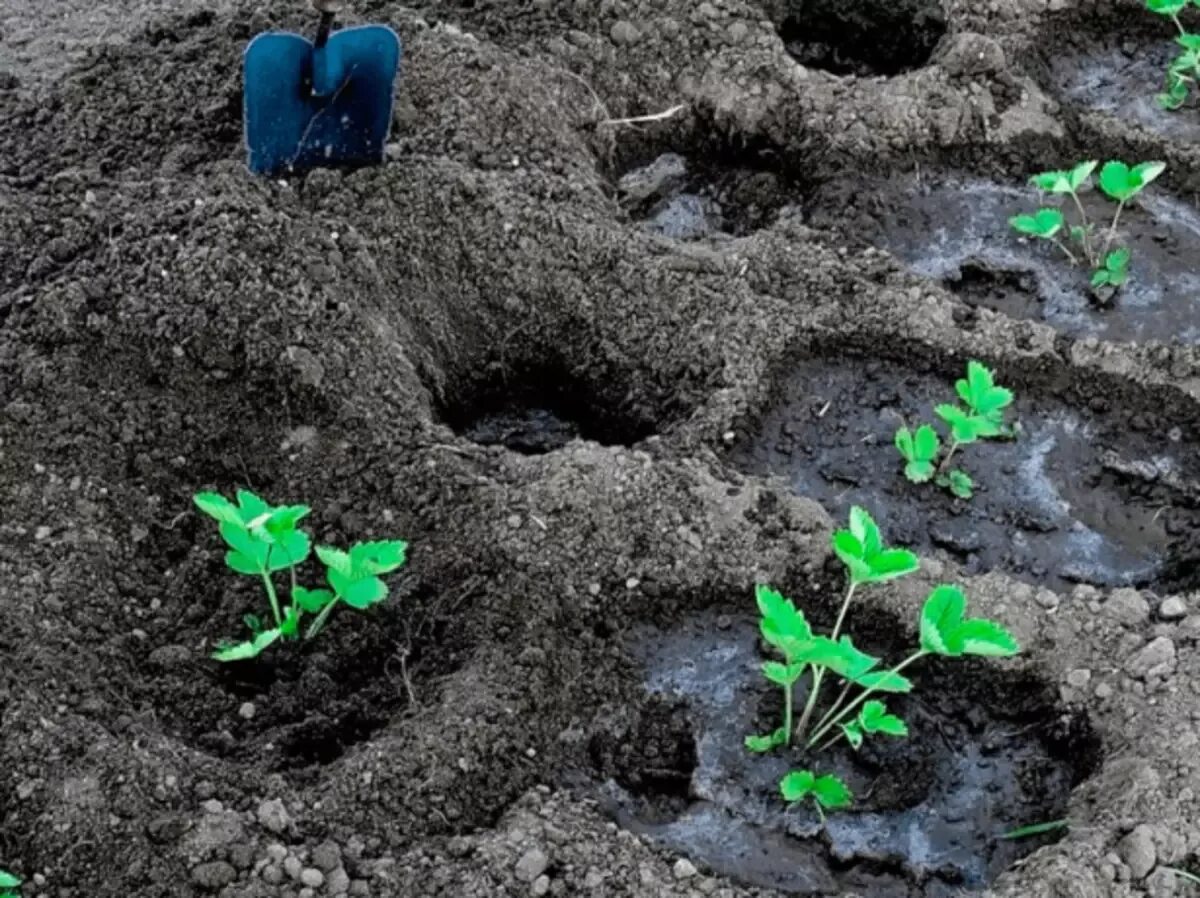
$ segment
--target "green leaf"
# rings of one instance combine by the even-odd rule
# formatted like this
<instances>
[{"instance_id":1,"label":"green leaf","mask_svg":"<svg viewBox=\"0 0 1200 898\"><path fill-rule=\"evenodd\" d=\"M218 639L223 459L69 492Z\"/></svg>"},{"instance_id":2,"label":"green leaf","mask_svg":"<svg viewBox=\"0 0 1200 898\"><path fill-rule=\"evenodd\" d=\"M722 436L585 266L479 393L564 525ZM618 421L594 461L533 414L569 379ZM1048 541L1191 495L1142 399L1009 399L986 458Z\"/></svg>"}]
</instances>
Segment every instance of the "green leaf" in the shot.
<instances>
[{"instance_id":1,"label":"green leaf","mask_svg":"<svg viewBox=\"0 0 1200 898\"><path fill-rule=\"evenodd\" d=\"M1187 7L1189 0L1146 0L1146 8L1152 12L1167 17L1175 17Z\"/></svg>"},{"instance_id":2,"label":"green leaf","mask_svg":"<svg viewBox=\"0 0 1200 898\"><path fill-rule=\"evenodd\" d=\"M301 586L296 586L291 593L292 601L305 612L311 614L317 614L335 598L331 590L323 589L310 590Z\"/></svg>"},{"instance_id":3,"label":"green leaf","mask_svg":"<svg viewBox=\"0 0 1200 898\"><path fill-rule=\"evenodd\" d=\"M756 753L765 753L786 744L787 740L786 730L782 727L767 735L752 735L745 738L744 743L747 749Z\"/></svg>"},{"instance_id":4,"label":"green leaf","mask_svg":"<svg viewBox=\"0 0 1200 898\"><path fill-rule=\"evenodd\" d=\"M276 627L262 632L249 641L220 647L212 653L212 658L221 662L227 662L250 659L256 657L269 646L280 638L281 632Z\"/></svg>"},{"instance_id":5,"label":"green leaf","mask_svg":"<svg viewBox=\"0 0 1200 898\"><path fill-rule=\"evenodd\" d=\"M802 800L813 792L816 780L815 774L808 770L790 771L780 782L780 790L784 800L790 803Z\"/></svg>"},{"instance_id":6,"label":"green leaf","mask_svg":"<svg viewBox=\"0 0 1200 898\"><path fill-rule=\"evenodd\" d=\"M825 637L818 637L813 640L813 649L801 659L805 662L824 666L845 679L853 681L859 679L878 665L879 659L863 652L853 645L851 638L844 634L837 643Z\"/></svg>"},{"instance_id":7,"label":"green leaf","mask_svg":"<svg viewBox=\"0 0 1200 898\"><path fill-rule=\"evenodd\" d=\"M907 550L884 548L879 528L867 512L859 506L853 506L850 513L850 531L840 530L835 532L832 539L834 551L847 567L850 573L852 584L882 582L916 571L919 563L915 555Z\"/></svg>"},{"instance_id":8,"label":"green leaf","mask_svg":"<svg viewBox=\"0 0 1200 898\"><path fill-rule=\"evenodd\" d=\"M863 731L856 719L855 720L841 725L843 733L848 742L854 750L858 750L863 743L864 739Z\"/></svg>"},{"instance_id":9,"label":"green leaf","mask_svg":"<svg viewBox=\"0 0 1200 898\"><path fill-rule=\"evenodd\" d=\"M830 773L817 778L811 790L818 803L827 809L832 810L848 807L852 801L852 795L849 789L841 779Z\"/></svg>"},{"instance_id":10,"label":"green leaf","mask_svg":"<svg viewBox=\"0 0 1200 898\"><path fill-rule=\"evenodd\" d=\"M870 572L867 582L882 582L900 577L916 571L919 567L919 560L917 555L906 549L887 549L868 561L870 568Z\"/></svg>"},{"instance_id":11,"label":"green leaf","mask_svg":"<svg viewBox=\"0 0 1200 898\"><path fill-rule=\"evenodd\" d=\"M240 513L243 523L248 524L258 518L269 515L272 509L265 501L252 492L245 490L238 490L236 494Z\"/></svg>"},{"instance_id":12,"label":"green leaf","mask_svg":"<svg viewBox=\"0 0 1200 898\"><path fill-rule=\"evenodd\" d=\"M994 383L993 372L978 361L972 360L968 362L968 378L956 380L956 391L962 400L976 415L989 420L997 420L997 414L1012 403L1014 397L1011 391Z\"/></svg>"},{"instance_id":13,"label":"green leaf","mask_svg":"<svg viewBox=\"0 0 1200 898\"><path fill-rule=\"evenodd\" d=\"M851 507L849 515L849 524L851 532L863 547L864 558L868 559L882 551L882 538L879 528L869 513L861 507L856 505Z\"/></svg>"},{"instance_id":14,"label":"green leaf","mask_svg":"<svg viewBox=\"0 0 1200 898\"><path fill-rule=\"evenodd\" d=\"M795 607L793 602L769 586L760 584L756 586L756 601L761 615L760 630L765 640L789 657L795 653L798 644L802 644L812 638L812 631L803 614Z\"/></svg>"},{"instance_id":15,"label":"green leaf","mask_svg":"<svg viewBox=\"0 0 1200 898\"><path fill-rule=\"evenodd\" d=\"M301 616L301 611L294 605L285 608L284 617L279 629L281 636L291 639L296 637L298 633Z\"/></svg>"},{"instance_id":16,"label":"green leaf","mask_svg":"<svg viewBox=\"0 0 1200 898\"><path fill-rule=\"evenodd\" d=\"M983 618L967 620L961 624L954 639L961 645L962 654L991 657L1007 657L1019 654L1019 646L1012 634L999 624Z\"/></svg>"},{"instance_id":17,"label":"green leaf","mask_svg":"<svg viewBox=\"0 0 1200 898\"><path fill-rule=\"evenodd\" d=\"M921 425L914 434L906 427L902 427L897 431L895 439L897 449L906 460L905 475L911 481L917 483L927 482L933 475L935 470L933 462L937 455L940 447L940 441L934 428L928 425Z\"/></svg>"},{"instance_id":18,"label":"green leaf","mask_svg":"<svg viewBox=\"0 0 1200 898\"><path fill-rule=\"evenodd\" d=\"M888 713L886 706L882 701L871 700L865 703L859 714L858 722L863 732L868 733L880 733L896 737L906 737L908 733L908 728L902 719L895 715Z\"/></svg>"},{"instance_id":19,"label":"green leaf","mask_svg":"<svg viewBox=\"0 0 1200 898\"><path fill-rule=\"evenodd\" d=\"M227 524L220 524L219 530L220 534L228 546L236 553L245 557L253 569L249 573L259 574L264 567L270 551L270 545L258 539L248 530L239 524ZM248 572L238 568L234 568L243 574Z\"/></svg>"},{"instance_id":20,"label":"green leaf","mask_svg":"<svg viewBox=\"0 0 1200 898\"><path fill-rule=\"evenodd\" d=\"M339 597L350 606L358 610L362 610L384 600L388 594L388 587L383 581L375 577L369 577L364 579L351 582L342 590L338 590Z\"/></svg>"},{"instance_id":21,"label":"green leaf","mask_svg":"<svg viewBox=\"0 0 1200 898\"><path fill-rule=\"evenodd\" d=\"M792 686L804 671L803 665L787 665L772 661L762 663L762 671L765 678L772 682L785 687Z\"/></svg>"},{"instance_id":22,"label":"green leaf","mask_svg":"<svg viewBox=\"0 0 1200 898\"><path fill-rule=\"evenodd\" d=\"M1044 192L1055 193L1067 193L1071 192L1070 175L1067 171L1054 170L1033 175L1030 179L1031 184Z\"/></svg>"},{"instance_id":23,"label":"green leaf","mask_svg":"<svg viewBox=\"0 0 1200 898\"><path fill-rule=\"evenodd\" d=\"M975 416L970 415L956 405L948 404L940 404L935 407L935 414L945 422L950 428L955 441L961 444L969 444L975 442L980 436L980 420Z\"/></svg>"},{"instance_id":24,"label":"green leaf","mask_svg":"<svg viewBox=\"0 0 1200 898\"><path fill-rule=\"evenodd\" d=\"M1078 191L1083 186L1099 164L1096 160L1082 161L1072 168L1068 175L1069 184L1072 192Z\"/></svg>"},{"instance_id":25,"label":"green leaf","mask_svg":"<svg viewBox=\"0 0 1200 898\"><path fill-rule=\"evenodd\" d=\"M1110 284L1110 272L1106 269L1097 269L1093 274L1090 283L1092 288L1096 289Z\"/></svg>"},{"instance_id":26,"label":"green leaf","mask_svg":"<svg viewBox=\"0 0 1200 898\"><path fill-rule=\"evenodd\" d=\"M1165 170L1165 162L1143 162L1131 168L1121 161L1111 161L1106 163L1101 170L1099 182L1102 190L1112 199L1123 202L1133 197L1154 180Z\"/></svg>"},{"instance_id":27,"label":"green leaf","mask_svg":"<svg viewBox=\"0 0 1200 898\"><path fill-rule=\"evenodd\" d=\"M241 574L256 576L260 575L263 570L261 563L256 559L234 550L229 550L225 556L225 564L234 571Z\"/></svg>"},{"instance_id":28,"label":"green leaf","mask_svg":"<svg viewBox=\"0 0 1200 898\"><path fill-rule=\"evenodd\" d=\"M952 494L961 499L968 500L973 497L973 482L969 475L959 469L953 469L949 472L937 478L937 485L949 490Z\"/></svg>"},{"instance_id":29,"label":"green leaf","mask_svg":"<svg viewBox=\"0 0 1200 898\"><path fill-rule=\"evenodd\" d=\"M864 551L861 543L850 531L840 530L833 534L832 543L835 553L848 569L852 582L859 583L866 582L870 577L871 569L864 559Z\"/></svg>"},{"instance_id":30,"label":"green leaf","mask_svg":"<svg viewBox=\"0 0 1200 898\"><path fill-rule=\"evenodd\" d=\"M311 512L311 508L303 505L277 507L270 513L263 525L264 529L274 538L279 539L284 535L294 530L298 522Z\"/></svg>"},{"instance_id":31,"label":"green leaf","mask_svg":"<svg viewBox=\"0 0 1200 898\"><path fill-rule=\"evenodd\" d=\"M937 654L962 654L951 649L957 645L952 642L953 635L961 624L966 605L966 600L962 590L955 586L947 585L939 585L928 596L922 610L920 624L920 642L923 650Z\"/></svg>"},{"instance_id":32,"label":"green leaf","mask_svg":"<svg viewBox=\"0 0 1200 898\"><path fill-rule=\"evenodd\" d=\"M353 571L376 575L387 574L404 565L406 560L407 543L401 540L356 543L349 551Z\"/></svg>"},{"instance_id":33,"label":"green leaf","mask_svg":"<svg viewBox=\"0 0 1200 898\"><path fill-rule=\"evenodd\" d=\"M200 492L193 497L194 504L204 513L221 523L241 526L242 521L236 506L228 500L216 493L210 492Z\"/></svg>"},{"instance_id":34,"label":"green leaf","mask_svg":"<svg viewBox=\"0 0 1200 898\"><path fill-rule=\"evenodd\" d=\"M22 880L5 870L0 870L0 888L17 888L21 885Z\"/></svg>"},{"instance_id":35,"label":"green leaf","mask_svg":"<svg viewBox=\"0 0 1200 898\"><path fill-rule=\"evenodd\" d=\"M268 568L272 571L284 570L297 565L306 560L311 550L311 541L308 535L302 531L292 531L282 535L281 541L270 547L269 561Z\"/></svg>"},{"instance_id":36,"label":"green leaf","mask_svg":"<svg viewBox=\"0 0 1200 898\"><path fill-rule=\"evenodd\" d=\"M854 680L855 684L877 692L894 693L907 693L912 691L913 685L911 681L899 673L890 670L888 671L875 671L864 674Z\"/></svg>"},{"instance_id":37,"label":"green leaf","mask_svg":"<svg viewBox=\"0 0 1200 898\"><path fill-rule=\"evenodd\" d=\"M353 565L349 554L333 547L319 546L316 550L319 559L331 572L335 571L348 578L352 575L352 569Z\"/></svg>"},{"instance_id":38,"label":"green leaf","mask_svg":"<svg viewBox=\"0 0 1200 898\"><path fill-rule=\"evenodd\" d=\"M1032 214L1019 214L1009 219L1010 226L1019 233L1043 239L1051 239L1061 230L1065 223L1064 215L1060 210L1053 208L1043 208Z\"/></svg>"},{"instance_id":39,"label":"green leaf","mask_svg":"<svg viewBox=\"0 0 1200 898\"><path fill-rule=\"evenodd\" d=\"M1131 260L1131 251L1126 247L1121 247L1105 255L1105 268L1108 275L1107 282L1115 287L1120 287L1127 281L1129 264Z\"/></svg>"}]
</instances>

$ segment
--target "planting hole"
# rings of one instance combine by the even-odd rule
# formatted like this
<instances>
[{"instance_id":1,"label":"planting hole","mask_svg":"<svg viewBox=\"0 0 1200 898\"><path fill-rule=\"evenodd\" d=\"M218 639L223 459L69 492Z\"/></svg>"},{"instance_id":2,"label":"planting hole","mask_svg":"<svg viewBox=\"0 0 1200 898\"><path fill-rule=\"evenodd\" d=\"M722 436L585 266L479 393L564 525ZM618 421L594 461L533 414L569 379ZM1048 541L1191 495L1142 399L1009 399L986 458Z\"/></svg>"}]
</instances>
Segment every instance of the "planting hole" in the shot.
<instances>
[{"instance_id":1,"label":"planting hole","mask_svg":"<svg viewBox=\"0 0 1200 898\"><path fill-rule=\"evenodd\" d=\"M690 712L697 754L687 801L659 803L611 778L605 788L608 804L622 826L652 838L722 874L755 886L805 894L863 894L878 898L957 895L962 888L981 888L1021 857L1058 836L1005 841L1000 835L1021 825L1063 817L1071 788L1092 770L1100 749L1083 718L1069 718L1053 706L1053 691L1035 681L983 663L929 662L914 670L920 698L890 697L889 707L910 724L908 739L870 739L856 755L840 745L815 757L792 747L761 755L746 751L743 738L778 725L777 689L763 681L756 625L748 618L722 629L715 619L698 618L670 631L643 634L633 652L645 666L648 692L659 702L684 703ZM849 811L831 813L824 828L809 806L787 807L779 794L778 781L788 770L808 765L842 776L857 797ZM868 651L900 658L910 646L885 644L904 628L882 620L858 629Z\"/></svg>"},{"instance_id":2,"label":"planting hole","mask_svg":"<svg viewBox=\"0 0 1200 898\"><path fill-rule=\"evenodd\" d=\"M786 198L786 190L779 176L771 172L734 166L730 167L699 163L676 153L665 153L648 164L630 170L620 177L617 187L621 205L648 230L677 240L696 240L720 235L745 236L770 224Z\"/></svg>"},{"instance_id":3,"label":"planting hole","mask_svg":"<svg viewBox=\"0 0 1200 898\"><path fill-rule=\"evenodd\" d=\"M1169 36L1172 27L1168 20L1162 20L1163 38L1140 42L1123 39L1118 43L1107 42L1098 47L1092 46L1076 54L1054 54L1052 58L1054 76L1064 97L1091 109L1113 115L1162 135L1178 139L1194 141L1200 138L1200 105L1194 96L1181 110L1170 111L1162 109L1155 96L1163 90L1168 65L1182 50Z\"/></svg>"},{"instance_id":4,"label":"planting hole","mask_svg":"<svg viewBox=\"0 0 1200 898\"><path fill-rule=\"evenodd\" d=\"M1064 590L1075 581L1104 586L1149 584L1164 574L1172 540L1200 523L1187 485L1195 480L1195 447L1163 438L1174 422L1074 408L1058 400L1024 397L1018 388L1014 411L1021 430L1016 440L986 440L962 448L957 464L975 480L976 494L970 501L957 500L931 483L912 484L903 476L903 463L893 441L901 424L937 423L933 405L955 400L954 380L964 374L922 374L876 361L829 363L815 358L802 363L787 380L781 402L769 410L755 432L735 449L734 460L749 473L786 475L797 493L817 499L840 521L855 503L871 511L891 543L921 552L944 551L973 574L999 568L1036 583ZM1002 369L997 382L1008 382Z\"/></svg>"},{"instance_id":5,"label":"planting hole","mask_svg":"<svg viewBox=\"0 0 1200 898\"><path fill-rule=\"evenodd\" d=\"M769 6L787 51L801 64L840 75L891 76L920 68L927 64L947 28L945 13L937 0L899 0L893 3L876 0L869 2L846 3L835 0L776 0Z\"/></svg>"},{"instance_id":6,"label":"planting hole","mask_svg":"<svg viewBox=\"0 0 1200 898\"><path fill-rule=\"evenodd\" d=\"M1040 198L1036 188L925 174L887 179L848 179L823 185L811 205L810 223L839 232L848 241L885 248L924 277L941 280L965 299L1013 316L1040 320L1071 336L1095 336L1114 341L1156 340L1200 343L1200 278L1193 261L1200 256L1200 216L1194 208L1164 195L1156 184L1121 213L1119 233L1132 252L1129 281L1110 304L1100 305L1089 292L1090 268L1070 265L1062 251L1047 242L1019 238L1007 223L1011 216L1053 204L1052 198ZM1081 195L1090 220L1108 226L1116 206L1094 189ZM1074 209L1068 205L1063 210L1073 223Z\"/></svg>"},{"instance_id":7,"label":"planting hole","mask_svg":"<svg viewBox=\"0 0 1200 898\"><path fill-rule=\"evenodd\" d=\"M460 405L443 407L441 418L463 437L482 445L499 445L521 454L540 455L559 449L576 439L590 440L605 445L631 445L653 434L654 426L648 417L612 411L622 403L615 396L610 404L584 383L556 369L539 369L506 382L498 377L487 384L463 390L471 399Z\"/></svg>"}]
</instances>

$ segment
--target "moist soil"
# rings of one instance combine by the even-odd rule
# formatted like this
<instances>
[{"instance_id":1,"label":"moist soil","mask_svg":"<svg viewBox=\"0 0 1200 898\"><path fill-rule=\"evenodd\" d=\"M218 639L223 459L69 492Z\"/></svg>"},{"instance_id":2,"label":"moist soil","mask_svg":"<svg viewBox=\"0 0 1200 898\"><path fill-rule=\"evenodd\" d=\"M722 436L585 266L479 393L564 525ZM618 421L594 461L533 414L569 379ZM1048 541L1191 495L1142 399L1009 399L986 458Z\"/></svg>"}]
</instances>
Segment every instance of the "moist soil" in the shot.
<instances>
[{"instance_id":1,"label":"moist soil","mask_svg":"<svg viewBox=\"0 0 1200 898\"><path fill-rule=\"evenodd\" d=\"M250 177L241 143L241 52L257 32L315 27L302 5L120 0L0 3L0 844L0 866L27 880L22 898L576 895L759 898L795 887L779 877L794 865L834 894L941 894L960 885L994 897L1184 895L1177 874L1200 856L1195 756L1199 613L1194 593L1193 446L1200 437L1200 360L1190 335L1188 244L1200 152L1187 136L1118 119L1064 93L1045 55L1050 42L1100 55L1129 10L1106 3L1043 13L1009 0L982 6L649 2L361 2L345 20L390 23L406 45L385 161L371 168ZM821 827L771 794L772 770L743 755L710 694L682 694L667 674L729 649L745 662L728 671L739 723L765 726L777 711L742 633L755 582L771 581L823 620L842 584L828 541L843 514L847 468L895 541L922 549L922 572L863 596L863 640L891 653L933 584L953 581L1021 640L1020 658L928 671L907 711L922 737L829 761L855 783L861 803ZM1113 155L1168 161L1155 198L1129 218L1136 284L1109 309L1047 314L1046 269L974 255L946 270L921 269L919 215L907 251L887 223L906 214L904 179L944 172L983 204L1038 169ZM313 643L277 645L257 661L221 667L208 656L265 605L254 581L228 572L216 532L190 502L195 491L239 489L313 506L308 527L320 545L403 537L411 552L385 603L364 614L340 608ZM888 445L895 409L914 416L950 390L967 357L981 359L1017 390L1022 436L966 455L981 495L968 507L903 483ZM997 844L997 830L1051 816L1071 821L1055 838ZM1040 448L1052 504L1017 488ZM927 835L953 856L948 867L896 843ZM994 241L1033 258L1040 251L997 233ZM833 401L814 419L813 392ZM674 838L681 820L701 842Z\"/></svg>"}]
</instances>

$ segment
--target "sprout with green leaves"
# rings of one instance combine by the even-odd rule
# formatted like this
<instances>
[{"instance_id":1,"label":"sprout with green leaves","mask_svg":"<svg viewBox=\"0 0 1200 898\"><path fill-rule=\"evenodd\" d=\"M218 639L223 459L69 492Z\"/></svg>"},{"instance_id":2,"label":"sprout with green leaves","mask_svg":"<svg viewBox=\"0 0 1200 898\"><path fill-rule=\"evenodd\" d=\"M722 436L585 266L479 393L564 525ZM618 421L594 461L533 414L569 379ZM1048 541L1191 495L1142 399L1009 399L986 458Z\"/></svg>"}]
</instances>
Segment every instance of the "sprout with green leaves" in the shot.
<instances>
[{"instance_id":1,"label":"sprout with green leaves","mask_svg":"<svg viewBox=\"0 0 1200 898\"><path fill-rule=\"evenodd\" d=\"M1187 100L1191 89L1200 83L1200 34L1189 32L1180 21L1180 14L1192 3L1200 8L1200 0L1146 0L1146 6L1151 12L1170 19L1179 33L1175 39L1181 50L1168 66L1165 90L1155 98L1162 108L1173 111L1182 107Z\"/></svg>"},{"instance_id":2,"label":"sprout with green leaves","mask_svg":"<svg viewBox=\"0 0 1200 898\"><path fill-rule=\"evenodd\" d=\"M891 668L880 668L880 659L858 649L842 630L857 587L862 585L885 582L918 570L918 556L905 549L886 547L877 524L865 510L856 506L850 510L849 529L836 531L832 539L833 550L846 567L850 581L830 637L815 634L802 611L789 599L765 584L756 586L756 599L760 613L760 632L767 643L784 657L784 663L770 661L763 664L764 677L784 689L784 719L781 727L769 734L745 739L747 749L762 753L800 741L808 752L824 750L843 738L857 751L868 737L906 738L909 732L905 721L890 711L880 695L910 693L914 684L901 672L928 655L1006 657L1020 651L1014 637L999 624L980 618L966 618L966 595L957 586L941 585L932 590L924 603L919 624L919 645L913 653ZM780 783L780 792L789 804L811 797L823 819L825 811L849 806L852 797L844 782L834 774L816 775L810 768L790 772ZM841 691L817 722L809 726L827 676L835 676L843 682ZM796 683L807 673L809 677L808 699L798 722L793 724L793 692Z\"/></svg>"},{"instance_id":3,"label":"sprout with green leaves","mask_svg":"<svg viewBox=\"0 0 1200 898\"><path fill-rule=\"evenodd\" d=\"M300 623L305 614L315 615L302 637L306 640L317 636L335 607L340 603L361 611L386 599L389 589L380 577L401 567L406 561L407 543L398 540L357 543L347 551L321 546L315 552L325 567L329 588L307 589L297 583L296 568L311 556L312 539L296 526L312 511L308 506L297 505L273 507L250 491L238 490L236 504L215 493L201 492L193 498L198 508L219 523L219 532L228 547L225 557L226 566L237 573L260 578L268 598L274 625L269 627L258 615L248 614L243 618L252 638L239 643L222 643L212 657L223 662L252 659L280 639L300 639ZM273 575L286 569L290 583L290 604L281 606Z\"/></svg>"},{"instance_id":4,"label":"sprout with green leaves","mask_svg":"<svg viewBox=\"0 0 1200 898\"><path fill-rule=\"evenodd\" d=\"M1010 226L1021 235L1051 242L1061 249L1074 266L1084 262L1093 269L1091 285L1098 295L1110 295L1127 282L1131 253L1127 247L1114 247L1121 214L1128 202L1162 174L1166 167L1163 162L1145 162L1132 166L1120 161L1109 161L1100 168L1098 183L1102 192L1117 203L1113 218L1103 237L1099 239L1080 199L1080 192L1089 186L1099 163L1092 160L1079 163L1069 170L1044 172L1031 177L1031 184L1045 193L1069 197L1079 221L1069 225L1065 213L1058 207L1046 206L1031 214L1019 214L1009 219Z\"/></svg>"},{"instance_id":5,"label":"sprout with green leaves","mask_svg":"<svg viewBox=\"0 0 1200 898\"><path fill-rule=\"evenodd\" d=\"M949 447L941 458L942 441L933 426L923 423L914 431L903 425L895 434L895 446L905 461L904 473L909 480L919 484L931 481L962 499L972 498L974 484L970 476L960 469L949 468L950 462L960 447L985 439L1012 436L1012 430L1004 422L1005 411L1013 401L1013 391L995 384L993 372L980 362L973 360L968 362L966 378L956 381L956 391L963 405L939 404L934 411L949 429Z\"/></svg>"},{"instance_id":6,"label":"sprout with green leaves","mask_svg":"<svg viewBox=\"0 0 1200 898\"><path fill-rule=\"evenodd\" d=\"M21 879L5 870L0 869L0 898L20 898L18 890L22 883Z\"/></svg>"}]
</instances>

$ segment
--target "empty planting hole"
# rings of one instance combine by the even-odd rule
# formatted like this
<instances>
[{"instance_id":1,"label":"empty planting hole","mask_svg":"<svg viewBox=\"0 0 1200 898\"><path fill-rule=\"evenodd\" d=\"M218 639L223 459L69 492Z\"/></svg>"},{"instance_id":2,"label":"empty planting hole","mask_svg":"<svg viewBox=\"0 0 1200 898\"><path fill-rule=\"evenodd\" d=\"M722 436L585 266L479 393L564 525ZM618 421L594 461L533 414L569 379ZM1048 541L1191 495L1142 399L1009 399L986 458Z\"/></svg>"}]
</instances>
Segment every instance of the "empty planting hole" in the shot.
<instances>
[{"instance_id":1,"label":"empty planting hole","mask_svg":"<svg viewBox=\"0 0 1200 898\"><path fill-rule=\"evenodd\" d=\"M841 75L874 76L892 76L920 68L927 64L947 28L945 14L937 0L899 0L893 3L876 0L846 4L835 0L787 0L775 5L777 27L788 52L801 64Z\"/></svg>"}]
</instances>

